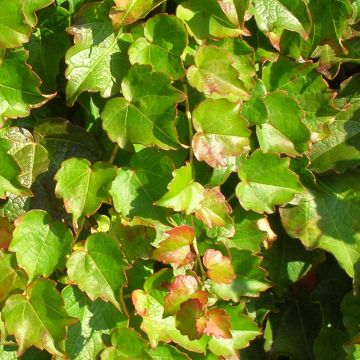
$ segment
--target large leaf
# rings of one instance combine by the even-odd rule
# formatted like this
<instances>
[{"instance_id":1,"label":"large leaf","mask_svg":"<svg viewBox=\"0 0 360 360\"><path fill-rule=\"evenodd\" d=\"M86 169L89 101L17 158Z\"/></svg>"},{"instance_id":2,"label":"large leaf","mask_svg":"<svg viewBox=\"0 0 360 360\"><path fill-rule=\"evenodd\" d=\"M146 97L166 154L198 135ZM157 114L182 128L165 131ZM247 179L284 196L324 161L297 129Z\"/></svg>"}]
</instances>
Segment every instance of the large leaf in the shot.
<instances>
[{"instance_id":1,"label":"large leaf","mask_svg":"<svg viewBox=\"0 0 360 360\"><path fill-rule=\"evenodd\" d=\"M275 205L283 205L289 202L294 196L294 195L303 191L302 187L295 173L289 170L289 160L280 158L272 154L265 154L259 151L255 151L243 164L239 172L239 176L241 181L236 188L236 194L239 199L240 203L245 209L249 209L258 212L262 212L273 213Z\"/></svg>"},{"instance_id":2,"label":"large leaf","mask_svg":"<svg viewBox=\"0 0 360 360\"><path fill-rule=\"evenodd\" d=\"M201 185L193 180L191 163L173 171L173 179L168 186L168 192L160 199L153 204L165 207L172 208L176 211L183 211L187 214L189 214L200 207L200 204L204 197L204 190Z\"/></svg>"},{"instance_id":3,"label":"large leaf","mask_svg":"<svg viewBox=\"0 0 360 360\"><path fill-rule=\"evenodd\" d=\"M99 299L95 301L91 301L88 297L75 286L66 286L61 293L65 303L65 309L71 317L79 318L79 322L69 327L65 344L65 349L71 359L75 359L80 360L90 356L90 358L96 358L100 352L105 347L102 339L104 335L109 335L111 330L116 328L117 324L125 322L125 318L114 306Z\"/></svg>"},{"instance_id":4,"label":"large leaf","mask_svg":"<svg viewBox=\"0 0 360 360\"><path fill-rule=\"evenodd\" d=\"M57 268L64 266L65 261L65 257L70 251L70 245L73 239L72 234L65 224L52 220L49 214L41 210L32 210L17 219L16 226L10 246L9 250L16 253L18 264L25 269L29 277L30 282L40 275L47 277L51 275Z\"/></svg>"},{"instance_id":5,"label":"large leaf","mask_svg":"<svg viewBox=\"0 0 360 360\"><path fill-rule=\"evenodd\" d=\"M52 354L61 355L62 351L61 343L64 339L66 335L66 327L75 321L73 318L69 317L64 308L64 304L60 294L56 289L54 282L47 280L37 280L30 285L26 290L26 294L18 294L10 296L7 300L3 308L2 314L4 319L6 328L9 334L14 335L19 345L18 352L18 356L21 356L28 347L35 346L41 349L45 349Z\"/></svg>"},{"instance_id":6,"label":"large leaf","mask_svg":"<svg viewBox=\"0 0 360 360\"><path fill-rule=\"evenodd\" d=\"M52 95L43 95L39 88L40 84L40 80L27 64L28 54L23 50L18 50L6 53L3 64L0 67L0 125L3 120L10 118L24 117L30 114L30 108L38 107L42 105L51 98L54 96Z\"/></svg>"},{"instance_id":7,"label":"large leaf","mask_svg":"<svg viewBox=\"0 0 360 360\"><path fill-rule=\"evenodd\" d=\"M359 115L360 109L359 85L360 77L356 75L342 84L341 90L336 99L336 103L342 110L337 114L334 122L330 124L330 136L314 145L311 150L311 169L319 174L329 170L334 170L338 172L343 172L348 168L355 167L360 164L360 154L359 149L360 145L360 119Z\"/></svg>"},{"instance_id":8,"label":"large leaf","mask_svg":"<svg viewBox=\"0 0 360 360\"><path fill-rule=\"evenodd\" d=\"M69 28L70 33L74 36L74 46L69 49L66 54L66 62L68 66L65 74L68 80L66 91L67 103L72 107L80 94L85 91L99 91L102 97L109 97L119 91L121 80L128 68L128 61L121 44L123 35L120 31L114 33L108 14L107 7L102 3L95 3L82 7L81 11L77 14L75 24Z\"/></svg>"},{"instance_id":9,"label":"large leaf","mask_svg":"<svg viewBox=\"0 0 360 360\"><path fill-rule=\"evenodd\" d=\"M109 191L111 183L115 176L116 172L115 167L108 163L102 162L97 162L92 167L88 160L84 159L72 158L63 162L61 167L54 177L57 182L55 190L56 196L63 199L66 211L73 215L73 221L75 225L81 217L92 215L100 206L104 202L109 201Z\"/></svg>"},{"instance_id":10,"label":"large leaf","mask_svg":"<svg viewBox=\"0 0 360 360\"><path fill-rule=\"evenodd\" d=\"M162 218L167 211L159 207L152 206L154 202L165 194L167 186L172 178L172 173L176 168L182 164L181 157L176 154L159 150L154 148L147 148L136 153L132 158L129 167L122 167L118 169L117 175L112 184L110 191L116 211L127 217L138 216L146 218L157 219ZM156 163L156 170L153 168Z\"/></svg>"},{"instance_id":11,"label":"large leaf","mask_svg":"<svg viewBox=\"0 0 360 360\"><path fill-rule=\"evenodd\" d=\"M236 157L248 152L249 148L249 138L250 132L247 128L247 122L240 114L240 108L238 104L233 104L224 99L214 100L209 99L202 102L196 109L193 114L193 119L194 127L197 132L193 137L192 144L196 158L200 161L204 161L212 167L225 167L234 162Z\"/></svg>"},{"instance_id":12,"label":"large leaf","mask_svg":"<svg viewBox=\"0 0 360 360\"><path fill-rule=\"evenodd\" d=\"M162 14L153 17L146 22L144 29L144 34L145 38L140 38L133 42L129 49L129 57L131 63L147 64L151 65L155 71L160 71L166 73L170 78L175 79L182 78L185 74L181 59L181 56L187 44L187 34L183 24L175 17Z\"/></svg>"},{"instance_id":13,"label":"large leaf","mask_svg":"<svg viewBox=\"0 0 360 360\"><path fill-rule=\"evenodd\" d=\"M206 95L213 98L225 98L232 102L236 102L240 100L249 100L249 94L244 84L238 71L234 65L235 62L230 54L227 50L213 46L202 46L198 48L195 57L195 65L190 66L187 73L189 84Z\"/></svg>"},{"instance_id":14,"label":"large leaf","mask_svg":"<svg viewBox=\"0 0 360 360\"><path fill-rule=\"evenodd\" d=\"M79 288L83 291L93 300L100 298L105 301L109 301L115 305L120 310L119 299L120 291L126 282L125 270L126 266L117 244L112 238L104 233L97 233L89 236L86 241L85 245L83 249L75 250L71 255L67 262L68 275L71 281L79 286Z\"/></svg>"},{"instance_id":15,"label":"large leaf","mask_svg":"<svg viewBox=\"0 0 360 360\"><path fill-rule=\"evenodd\" d=\"M348 173L340 176L329 176L320 180L321 192L312 192L308 198L304 198L298 206L281 209L280 211L282 222L289 235L300 239L307 248L321 248L333 254L343 269L352 277L359 276L360 242L360 228L358 218L360 203L359 174Z\"/></svg>"},{"instance_id":16,"label":"large leaf","mask_svg":"<svg viewBox=\"0 0 360 360\"><path fill-rule=\"evenodd\" d=\"M172 86L169 77L163 73L157 72L151 72L151 67L144 65L134 65L124 79L121 86L124 98L114 98L108 101L101 115L103 122L103 127L111 140L118 143L120 147L124 148L128 143L148 145L156 145L164 149L178 148L178 142L175 126L176 110L176 104L184 100L184 94Z\"/></svg>"}]
</instances>

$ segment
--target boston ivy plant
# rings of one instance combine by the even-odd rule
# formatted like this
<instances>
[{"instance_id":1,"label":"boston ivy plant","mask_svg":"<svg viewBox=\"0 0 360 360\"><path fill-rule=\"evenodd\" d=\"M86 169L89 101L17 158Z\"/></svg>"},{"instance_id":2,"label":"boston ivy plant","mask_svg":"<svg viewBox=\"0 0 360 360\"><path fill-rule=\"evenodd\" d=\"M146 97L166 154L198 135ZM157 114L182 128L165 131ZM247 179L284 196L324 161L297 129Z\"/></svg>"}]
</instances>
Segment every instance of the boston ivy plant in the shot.
<instances>
[{"instance_id":1,"label":"boston ivy plant","mask_svg":"<svg viewBox=\"0 0 360 360\"><path fill-rule=\"evenodd\" d=\"M234 359L352 360L360 357L360 73L360 0L0 0L0 359L113 360L117 359L196 360Z\"/></svg>"}]
</instances>

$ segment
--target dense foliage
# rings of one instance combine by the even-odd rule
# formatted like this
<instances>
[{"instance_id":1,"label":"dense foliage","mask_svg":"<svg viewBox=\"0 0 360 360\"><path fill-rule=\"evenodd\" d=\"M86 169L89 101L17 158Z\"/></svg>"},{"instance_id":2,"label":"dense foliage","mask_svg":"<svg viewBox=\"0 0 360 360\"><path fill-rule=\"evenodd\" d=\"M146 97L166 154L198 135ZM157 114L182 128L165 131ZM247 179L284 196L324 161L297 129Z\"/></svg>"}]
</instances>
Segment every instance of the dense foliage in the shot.
<instances>
[{"instance_id":1,"label":"dense foliage","mask_svg":"<svg viewBox=\"0 0 360 360\"><path fill-rule=\"evenodd\" d=\"M360 76L357 72L360 61L360 0L107 0L0 0L0 359L114 359L184 360L245 359L343 360L360 359Z\"/></svg>"}]
</instances>

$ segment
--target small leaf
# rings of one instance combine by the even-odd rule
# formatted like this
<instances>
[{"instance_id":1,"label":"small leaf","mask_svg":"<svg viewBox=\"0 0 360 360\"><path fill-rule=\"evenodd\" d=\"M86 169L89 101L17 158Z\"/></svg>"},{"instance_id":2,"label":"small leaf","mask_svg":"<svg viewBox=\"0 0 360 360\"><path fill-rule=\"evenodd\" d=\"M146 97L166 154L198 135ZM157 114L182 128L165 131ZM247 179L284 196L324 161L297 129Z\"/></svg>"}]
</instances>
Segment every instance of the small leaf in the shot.
<instances>
[{"instance_id":1,"label":"small leaf","mask_svg":"<svg viewBox=\"0 0 360 360\"><path fill-rule=\"evenodd\" d=\"M123 80L121 87L124 98L114 98L108 101L101 115L103 122L103 127L112 141L118 143L122 149L129 143L138 144L142 144L147 146L156 145L166 150L173 149L178 147L178 142L175 125L176 111L176 103L184 101L184 94L172 86L169 77L163 73L159 72L151 72L150 66L144 65L134 65Z\"/></svg>"},{"instance_id":2,"label":"small leaf","mask_svg":"<svg viewBox=\"0 0 360 360\"><path fill-rule=\"evenodd\" d=\"M163 262L165 264L173 264L175 268L177 268L193 262L195 257L195 254L191 252L190 245L192 244L195 237L195 231L190 227L186 225L176 227L165 232L166 238L160 243L158 248L154 250L151 257L155 260Z\"/></svg>"},{"instance_id":3,"label":"small leaf","mask_svg":"<svg viewBox=\"0 0 360 360\"><path fill-rule=\"evenodd\" d=\"M208 269L207 273L210 279L216 282L220 283L231 284L236 277L231 261L229 257L225 256L218 250L208 249L205 253L203 257L204 266Z\"/></svg>"},{"instance_id":4,"label":"small leaf","mask_svg":"<svg viewBox=\"0 0 360 360\"><path fill-rule=\"evenodd\" d=\"M183 77L185 72L180 58L187 44L187 35L184 26L180 20L173 16L169 16L164 14L158 14L147 21L144 28L144 32L145 38L140 38L133 42L129 49L129 57L131 63L147 64L152 65L154 71L158 71L166 73L169 77L175 80Z\"/></svg>"},{"instance_id":5,"label":"small leaf","mask_svg":"<svg viewBox=\"0 0 360 360\"><path fill-rule=\"evenodd\" d=\"M112 20L114 26L118 28L118 27L125 26L129 25L144 17L152 10L165 1L163 0L114 0L116 5L111 8L110 17Z\"/></svg>"},{"instance_id":6,"label":"small leaf","mask_svg":"<svg viewBox=\"0 0 360 360\"><path fill-rule=\"evenodd\" d=\"M233 104L224 99L214 100L209 99L204 101L197 107L193 113L193 119L194 127L197 132L193 137L192 144L196 158L200 161L204 161L209 165L215 168L227 166L233 162L237 156L245 154L249 151L249 140L250 132L247 128L247 122L240 114L240 106L237 104Z\"/></svg>"},{"instance_id":7,"label":"small leaf","mask_svg":"<svg viewBox=\"0 0 360 360\"><path fill-rule=\"evenodd\" d=\"M231 329L230 318L226 311L222 309L211 309L207 311L206 318L206 326L204 332L209 336L213 336L219 339L231 339L232 337L230 330Z\"/></svg>"},{"instance_id":8,"label":"small leaf","mask_svg":"<svg viewBox=\"0 0 360 360\"><path fill-rule=\"evenodd\" d=\"M69 49L66 54L66 63L68 66L65 74L68 81L66 88L66 97L69 106L73 106L80 94L85 91L99 91L102 97L107 98L119 92L121 80L128 68L128 62L127 57L123 50L123 34L119 31L116 35L113 30L111 22L108 16L107 6L100 2L94 3L82 8L75 18L75 23L69 28L69 32L74 36L74 46Z\"/></svg>"},{"instance_id":9,"label":"small leaf","mask_svg":"<svg viewBox=\"0 0 360 360\"><path fill-rule=\"evenodd\" d=\"M193 181L192 168L190 164L186 165L173 171L173 180L169 183L168 188L169 191L160 199L153 204L156 205L174 209L174 211L184 211L187 215L199 208L200 204L204 197L204 188L198 183Z\"/></svg>"},{"instance_id":10,"label":"small leaf","mask_svg":"<svg viewBox=\"0 0 360 360\"><path fill-rule=\"evenodd\" d=\"M25 289L27 282L27 278L23 270L19 269L16 262L15 254L7 254L0 250L0 271L1 275L0 280L0 302L5 301L7 297L13 293L21 292Z\"/></svg>"},{"instance_id":11,"label":"small leaf","mask_svg":"<svg viewBox=\"0 0 360 360\"><path fill-rule=\"evenodd\" d=\"M57 182L55 190L56 196L63 199L66 211L73 215L73 223L77 224L78 220L83 216L89 216L96 212L103 202L108 202L110 197L109 192L111 181L115 178L116 172L115 167L108 163L102 162L98 162L91 166L90 162L85 159L71 158L63 162L61 167L55 175L55 179Z\"/></svg>"},{"instance_id":12,"label":"small leaf","mask_svg":"<svg viewBox=\"0 0 360 360\"><path fill-rule=\"evenodd\" d=\"M10 141L0 138L0 173L0 198L5 198L7 192L19 195L29 195L32 193L20 184L18 177L20 173L20 169L18 165L11 155L7 154L10 149Z\"/></svg>"},{"instance_id":13,"label":"small leaf","mask_svg":"<svg viewBox=\"0 0 360 360\"><path fill-rule=\"evenodd\" d=\"M32 210L19 217L15 223L16 227L8 250L15 252L19 266L25 269L29 277L30 282L40 275L47 277L51 275L55 270L64 265L65 257L70 251L70 246L73 239L72 234L65 224L58 221L53 221L47 212L40 210Z\"/></svg>"},{"instance_id":14,"label":"small leaf","mask_svg":"<svg viewBox=\"0 0 360 360\"><path fill-rule=\"evenodd\" d=\"M66 326L74 323L74 319L68 316L64 308L63 300L55 287L55 283L49 280L37 280L30 285L26 290L26 295L18 294L10 296L7 300L3 308L2 313L8 333L15 336L16 340L19 345L18 352L18 357L22 356L26 349L33 346L46 350L52 354L61 356L62 352L61 343L64 339L66 335Z\"/></svg>"},{"instance_id":15,"label":"small leaf","mask_svg":"<svg viewBox=\"0 0 360 360\"><path fill-rule=\"evenodd\" d=\"M241 76L233 65L234 61L228 52L224 49L213 46L202 46L198 48L195 57L195 65L190 66L187 73L187 77L190 85L194 87L199 91L212 98L224 98L234 103L243 100L249 100L249 94L244 84L241 80Z\"/></svg>"},{"instance_id":16,"label":"small leaf","mask_svg":"<svg viewBox=\"0 0 360 360\"><path fill-rule=\"evenodd\" d=\"M289 202L297 193L301 193L303 189L295 173L289 170L289 159L282 159L272 154L264 154L259 151L255 151L250 157L244 161L243 165L239 171L239 176L241 181L236 188L236 194L241 204L245 209L249 209L260 213L264 212L273 213L275 205L283 205Z\"/></svg>"},{"instance_id":17,"label":"small leaf","mask_svg":"<svg viewBox=\"0 0 360 360\"><path fill-rule=\"evenodd\" d=\"M198 340L191 340L186 336L181 334L175 325L175 317L170 316L163 318L164 309L161 303L151 295L142 290L138 289L132 293L132 301L136 311L143 319L141 326L141 329L148 335L151 346L154 348L158 345L159 341L166 342L172 341L186 349L198 353L204 353L206 348L206 339L202 338Z\"/></svg>"},{"instance_id":18,"label":"small leaf","mask_svg":"<svg viewBox=\"0 0 360 360\"><path fill-rule=\"evenodd\" d=\"M197 280L193 276L189 275L180 275L175 278L173 283L169 287L169 293L166 295L164 303L164 316L173 315L179 311L181 304L189 299L197 299L204 307L207 303L208 299L207 294L203 291L198 290L199 286Z\"/></svg>"},{"instance_id":19,"label":"small leaf","mask_svg":"<svg viewBox=\"0 0 360 360\"><path fill-rule=\"evenodd\" d=\"M92 301L98 298L112 302L120 311L120 306L118 300L120 288L125 285L126 281L125 271L126 266L116 242L109 236L104 233L96 233L89 236L86 240L84 249L80 249L73 252L67 262L67 267L69 279L74 283L78 285L80 289L86 293Z\"/></svg>"},{"instance_id":20,"label":"small leaf","mask_svg":"<svg viewBox=\"0 0 360 360\"><path fill-rule=\"evenodd\" d=\"M43 95L39 89L40 81L36 74L33 72L27 63L28 56L25 50L18 49L18 50L6 53L4 60L0 68L0 89L1 87L0 98L1 105L0 114L0 123L8 118L15 119L15 118L29 116L31 108L38 107L45 103L55 95Z\"/></svg>"},{"instance_id":21,"label":"small leaf","mask_svg":"<svg viewBox=\"0 0 360 360\"><path fill-rule=\"evenodd\" d=\"M181 304L179 310L176 315L176 326L183 335L187 335L190 340L199 339L202 335L204 331L206 325L205 312L201 303L196 299L189 299Z\"/></svg>"}]
</instances>

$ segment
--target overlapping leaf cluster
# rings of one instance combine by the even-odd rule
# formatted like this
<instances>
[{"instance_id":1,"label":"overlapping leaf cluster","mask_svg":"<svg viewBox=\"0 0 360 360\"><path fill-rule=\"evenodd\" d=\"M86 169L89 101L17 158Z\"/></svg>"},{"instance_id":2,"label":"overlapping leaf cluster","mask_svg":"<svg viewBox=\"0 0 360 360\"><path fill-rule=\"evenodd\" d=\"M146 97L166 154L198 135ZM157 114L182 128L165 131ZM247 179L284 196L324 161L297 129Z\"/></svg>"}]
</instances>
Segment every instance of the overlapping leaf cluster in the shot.
<instances>
[{"instance_id":1,"label":"overlapping leaf cluster","mask_svg":"<svg viewBox=\"0 0 360 360\"><path fill-rule=\"evenodd\" d=\"M360 61L360 0L186 0L0 0L0 359L48 359L278 359L358 359L360 351L360 78L357 67Z\"/></svg>"}]
</instances>

